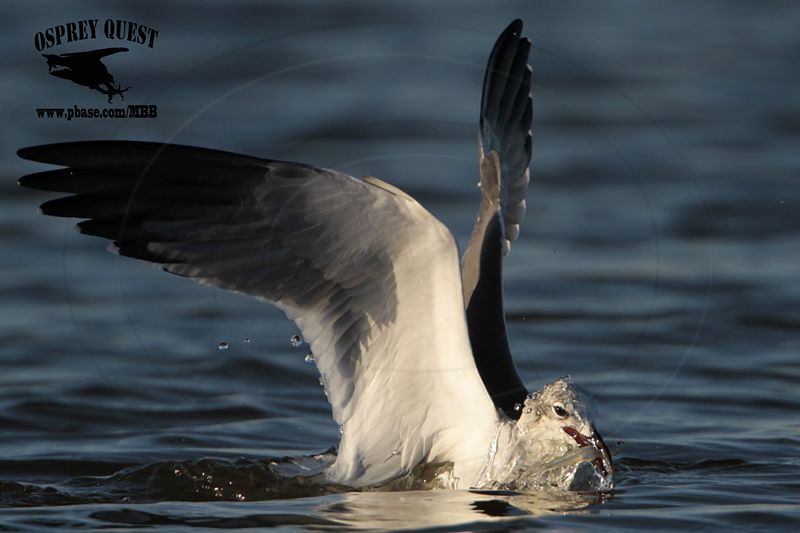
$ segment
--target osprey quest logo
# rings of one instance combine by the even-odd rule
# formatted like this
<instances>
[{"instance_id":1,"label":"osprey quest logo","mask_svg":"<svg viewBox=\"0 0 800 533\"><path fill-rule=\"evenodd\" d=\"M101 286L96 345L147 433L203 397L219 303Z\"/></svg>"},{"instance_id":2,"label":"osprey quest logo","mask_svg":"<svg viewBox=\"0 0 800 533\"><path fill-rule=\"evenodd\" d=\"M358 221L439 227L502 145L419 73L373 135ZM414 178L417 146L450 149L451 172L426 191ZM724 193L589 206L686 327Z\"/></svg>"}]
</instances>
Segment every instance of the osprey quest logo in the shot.
<instances>
[{"instance_id":1,"label":"osprey quest logo","mask_svg":"<svg viewBox=\"0 0 800 533\"><path fill-rule=\"evenodd\" d=\"M49 75L89 89L103 95L109 104L126 100L124 95L134 87L125 72L125 58L132 48L154 49L159 33L156 29L133 21L109 18L104 20L98 19L86 19L52 26L34 34L34 46L45 60ZM36 108L38 118L53 118L70 120L81 118L157 118L157 105L140 105L128 103L125 107L110 107L102 108L74 105L70 107L52 108ZM95 43L99 39L105 40L104 44L116 44L125 46L87 46Z\"/></svg>"},{"instance_id":2,"label":"osprey quest logo","mask_svg":"<svg viewBox=\"0 0 800 533\"><path fill-rule=\"evenodd\" d=\"M53 76L69 80L77 84L86 86L108 96L108 102L112 104L114 95L122 97L124 92L128 91L130 87L123 88L119 85L114 86L114 77L100 60L104 57L121 52L127 52L128 48L118 47L116 48L106 48L92 51L57 54L42 54L47 60L48 72Z\"/></svg>"}]
</instances>

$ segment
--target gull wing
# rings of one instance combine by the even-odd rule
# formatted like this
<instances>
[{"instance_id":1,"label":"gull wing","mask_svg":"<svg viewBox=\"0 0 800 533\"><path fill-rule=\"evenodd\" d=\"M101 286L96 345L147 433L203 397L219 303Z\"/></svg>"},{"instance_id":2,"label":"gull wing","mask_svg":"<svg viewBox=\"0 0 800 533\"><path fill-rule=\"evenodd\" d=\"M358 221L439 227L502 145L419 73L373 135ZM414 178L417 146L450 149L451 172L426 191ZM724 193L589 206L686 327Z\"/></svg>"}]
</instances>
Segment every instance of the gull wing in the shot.
<instances>
[{"instance_id":1,"label":"gull wing","mask_svg":"<svg viewBox=\"0 0 800 533\"><path fill-rule=\"evenodd\" d=\"M331 481L357 486L376 484L404 475L420 462L452 461L464 467L456 475L468 476L483 461L499 418L480 379L471 355L463 308L456 245L449 230L412 198L375 178L358 179L336 171L192 147L139 142L91 141L29 147L18 151L22 158L68 167L25 176L19 183L28 188L71 193L41 205L43 214L87 219L76 226L83 233L112 239L116 253L157 264L166 271L216 287L246 294L277 305L297 324L312 348L334 416L342 431L337 460L326 473Z\"/></svg>"},{"instance_id":2,"label":"gull wing","mask_svg":"<svg viewBox=\"0 0 800 533\"><path fill-rule=\"evenodd\" d=\"M462 260L463 290L471 345L480 374L496 406L515 419L520 413L513 406L524 403L527 391L515 368L508 344L502 297L502 261L519 232L519 226L525 214L525 201L529 180L529 164L531 156L531 131L532 102L530 91L531 69L527 62L531 44L529 40L521 37L522 22L516 19L500 35L490 55L484 79L480 120L480 167L481 201L477 220Z\"/></svg>"}]
</instances>

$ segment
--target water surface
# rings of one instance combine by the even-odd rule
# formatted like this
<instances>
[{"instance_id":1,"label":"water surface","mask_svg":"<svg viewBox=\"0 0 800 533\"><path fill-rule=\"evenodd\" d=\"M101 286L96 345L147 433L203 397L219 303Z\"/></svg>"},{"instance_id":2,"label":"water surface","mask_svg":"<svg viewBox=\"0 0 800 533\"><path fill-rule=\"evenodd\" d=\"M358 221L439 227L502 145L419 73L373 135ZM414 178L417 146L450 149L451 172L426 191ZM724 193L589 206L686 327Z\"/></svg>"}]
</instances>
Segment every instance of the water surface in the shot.
<instances>
[{"instance_id":1,"label":"water surface","mask_svg":"<svg viewBox=\"0 0 800 533\"><path fill-rule=\"evenodd\" d=\"M587 529L791 529L799 520L800 298L795 269L800 260L798 171L797 5L777 2L768 9L746 1L633 5L627 2L507 3L489 8L480 2L312 3L239 1L230 3L154 3L3 4L1 21L7 60L0 99L5 126L0 131L3 165L0 187L0 295L0 529L277 527L292 529L475 528L500 522L521 526ZM476 124L483 65L497 33L514 17L522 17L534 45L534 157L527 220L506 264L506 297L511 343L519 369L530 389L567 374L598 397L599 427L616 456L616 488L610 495L490 494L465 491L345 492L287 481L274 473L283 458L323 453L339 436L312 365L304 364L305 349L289 345L296 328L277 311L256 301L199 286L104 252L102 242L74 234L71 221L41 218L34 208L51 196L16 188L16 177L40 168L13 156L18 147L37 143L96 138L167 140L305 162L386 180L409 192L446 223L464 246L477 208ZM36 30L68 20L104 16L139 20L160 30L154 50L135 49L109 65L132 85L125 102L158 104L157 120L59 122L35 119L37 106L106 105L103 96L51 76L31 41Z\"/></svg>"}]
</instances>

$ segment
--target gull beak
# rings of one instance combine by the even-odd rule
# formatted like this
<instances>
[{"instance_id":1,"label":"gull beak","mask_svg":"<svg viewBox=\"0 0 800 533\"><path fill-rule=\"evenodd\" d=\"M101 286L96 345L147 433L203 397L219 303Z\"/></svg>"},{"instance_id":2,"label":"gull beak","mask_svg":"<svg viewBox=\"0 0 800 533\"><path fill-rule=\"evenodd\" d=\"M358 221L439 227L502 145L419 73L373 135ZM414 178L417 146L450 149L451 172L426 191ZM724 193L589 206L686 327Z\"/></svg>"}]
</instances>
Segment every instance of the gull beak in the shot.
<instances>
[{"instance_id":1,"label":"gull beak","mask_svg":"<svg viewBox=\"0 0 800 533\"><path fill-rule=\"evenodd\" d=\"M594 426L591 426L592 433L588 436L584 435L572 427L566 426L561 429L575 440L579 447L592 447L598 452L599 457L593 460L592 462L596 469L604 478L608 478L614 471L613 463L610 452L599 433Z\"/></svg>"}]
</instances>

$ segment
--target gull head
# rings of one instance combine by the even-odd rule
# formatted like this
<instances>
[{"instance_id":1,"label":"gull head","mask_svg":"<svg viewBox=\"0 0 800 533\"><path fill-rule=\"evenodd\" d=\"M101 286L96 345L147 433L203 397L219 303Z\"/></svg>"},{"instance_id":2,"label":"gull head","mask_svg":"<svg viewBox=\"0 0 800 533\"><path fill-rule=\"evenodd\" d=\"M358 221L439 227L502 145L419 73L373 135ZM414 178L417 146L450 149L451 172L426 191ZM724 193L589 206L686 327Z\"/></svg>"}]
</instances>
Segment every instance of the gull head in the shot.
<instances>
[{"instance_id":1,"label":"gull head","mask_svg":"<svg viewBox=\"0 0 800 533\"><path fill-rule=\"evenodd\" d=\"M553 486L573 490L606 490L612 487L613 462L609 451L595 425L596 402L587 392L566 378L562 378L529 395L520 407L522 411L519 419L515 422L505 445L498 443L497 460L492 461L491 475L495 487L516 490L527 490Z\"/></svg>"},{"instance_id":2,"label":"gull head","mask_svg":"<svg viewBox=\"0 0 800 533\"><path fill-rule=\"evenodd\" d=\"M610 453L595 425L596 401L584 390L567 379L561 378L529 396L524 403L523 412L517 424L518 432L527 434L557 454L561 451L567 452L582 448L591 448L597 456L591 461L599 475L606 478L613 473L613 464Z\"/></svg>"}]
</instances>

